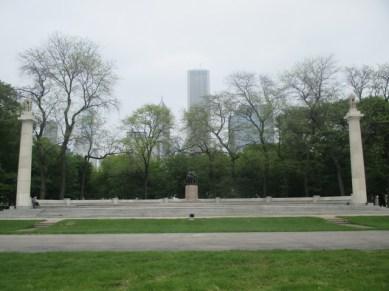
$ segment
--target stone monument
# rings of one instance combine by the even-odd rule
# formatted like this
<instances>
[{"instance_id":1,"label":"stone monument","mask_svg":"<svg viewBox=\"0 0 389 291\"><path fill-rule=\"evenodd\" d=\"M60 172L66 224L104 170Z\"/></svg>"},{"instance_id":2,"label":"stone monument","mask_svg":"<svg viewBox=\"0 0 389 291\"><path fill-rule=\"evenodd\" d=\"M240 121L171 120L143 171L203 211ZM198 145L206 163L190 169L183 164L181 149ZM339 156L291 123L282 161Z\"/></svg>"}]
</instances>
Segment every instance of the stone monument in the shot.
<instances>
[{"instance_id":1,"label":"stone monument","mask_svg":"<svg viewBox=\"0 0 389 291\"><path fill-rule=\"evenodd\" d=\"M196 174L192 171L189 171L186 177L185 195L185 199L189 201L193 201L198 200L198 187L197 178Z\"/></svg>"},{"instance_id":2,"label":"stone monument","mask_svg":"<svg viewBox=\"0 0 389 291\"><path fill-rule=\"evenodd\" d=\"M345 117L348 123L349 127L350 158L351 162L352 186L352 191L351 202L354 204L367 204L367 198L365 176L365 171L363 153L361 134L360 123L360 118L364 116L357 108L356 105L355 96L351 95L350 98L350 107Z\"/></svg>"},{"instance_id":3,"label":"stone monument","mask_svg":"<svg viewBox=\"0 0 389 291\"><path fill-rule=\"evenodd\" d=\"M32 145L33 141L32 137L33 133L33 122L34 120L32 112L32 104L30 100L26 100L23 105L23 110L19 119L21 122L21 131L20 146L19 157L18 170L17 183L16 206L17 208L24 207L32 207L31 194L30 196L31 186L31 175L32 153Z\"/></svg>"}]
</instances>

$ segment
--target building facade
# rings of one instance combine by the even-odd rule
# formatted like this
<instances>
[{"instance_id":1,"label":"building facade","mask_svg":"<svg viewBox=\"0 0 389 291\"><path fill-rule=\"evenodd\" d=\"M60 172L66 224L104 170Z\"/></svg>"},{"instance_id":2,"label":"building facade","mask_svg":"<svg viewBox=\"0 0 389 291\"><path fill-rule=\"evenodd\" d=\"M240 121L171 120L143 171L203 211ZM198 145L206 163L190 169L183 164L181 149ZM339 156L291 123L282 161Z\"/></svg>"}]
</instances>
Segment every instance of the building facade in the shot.
<instances>
[{"instance_id":1,"label":"building facade","mask_svg":"<svg viewBox=\"0 0 389 291\"><path fill-rule=\"evenodd\" d=\"M43 133L43 137L47 138L51 143L56 144L58 143L58 126L57 122L53 120L49 120L48 122L47 120L46 126Z\"/></svg>"},{"instance_id":2,"label":"building facade","mask_svg":"<svg viewBox=\"0 0 389 291\"><path fill-rule=\"evenodd\" d=\"M232 118L231 121L232 143L237 150L243 149L246 145L253 144L259 144L261 143L258 131L254 124L245 117L236 113ZM274 144L277 140L275 129L275 123L273 115L269 115L263 125L264 135L265 142L269 144ZM259 114L265 114L266 110L266 105L262 105L258 107ZM253 122L257 125L261 127L262 125L260 120L253 115Z\"/></svg>"},{"instance_id":3,"label":"building facade","mask_svg":"<svg viewBox=\"0 0 389 291\"><path fill-rule=\"evenodd\" d=\"M210 93L210 76L208 70L189 70L187 73L187 84L188 108L194 105L199 104L204 96L208 96Z\"/></svg>"}]
</instances>

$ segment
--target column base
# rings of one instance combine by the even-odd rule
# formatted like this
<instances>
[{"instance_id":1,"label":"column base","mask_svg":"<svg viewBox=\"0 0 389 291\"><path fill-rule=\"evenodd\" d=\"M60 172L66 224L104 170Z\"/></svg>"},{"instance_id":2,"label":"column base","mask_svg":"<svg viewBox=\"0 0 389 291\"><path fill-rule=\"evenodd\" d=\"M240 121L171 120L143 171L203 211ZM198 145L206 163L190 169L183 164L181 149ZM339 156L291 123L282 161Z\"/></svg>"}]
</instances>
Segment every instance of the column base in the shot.
<instances>
[{"instance_id":1,"label":"column base","mask_svg":"<svg viewBox=\"0 0 389 291\"><path fill-rule=\"evenodd\" d=\"M367 203L367 198L363 197L364 195L359 195L357 196L351 195L351 199L350 203L354 205L366 205ZM359 196L363 196L361 197Z\"/></svg>"}]
</instances>

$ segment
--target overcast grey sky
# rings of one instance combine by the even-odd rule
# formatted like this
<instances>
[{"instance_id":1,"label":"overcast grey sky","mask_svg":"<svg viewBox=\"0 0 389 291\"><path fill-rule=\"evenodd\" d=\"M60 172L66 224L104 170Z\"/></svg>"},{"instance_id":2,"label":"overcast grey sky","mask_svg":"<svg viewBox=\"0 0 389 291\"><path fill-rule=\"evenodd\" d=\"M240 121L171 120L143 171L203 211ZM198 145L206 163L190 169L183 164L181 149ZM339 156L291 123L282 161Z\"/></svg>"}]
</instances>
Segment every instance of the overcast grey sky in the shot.
<instances>
[{"instance_id":1,"label":"overcast grey sky","mask_svg":"<svg viewBox=\"0 0 389 291\"><path fill-rule=\"evenodd\" d=\"M186 106L186 70L194 68L210 69L212 92L222 89L226 75L242 70L275 75L306 57L333 54L340 65L389 63L389 0L159 0L24 0L0 0L0 80L19 86L25 84L19 73L18 53L43 43L51 33L56 32L86 37L98 44L104 57L115 62L119 79L115 89L115 94L121 102L120 112L110 117L115 120L123 118L144 103L158 103L161 97L177 116Z\"/></svg>"}]
</instances>

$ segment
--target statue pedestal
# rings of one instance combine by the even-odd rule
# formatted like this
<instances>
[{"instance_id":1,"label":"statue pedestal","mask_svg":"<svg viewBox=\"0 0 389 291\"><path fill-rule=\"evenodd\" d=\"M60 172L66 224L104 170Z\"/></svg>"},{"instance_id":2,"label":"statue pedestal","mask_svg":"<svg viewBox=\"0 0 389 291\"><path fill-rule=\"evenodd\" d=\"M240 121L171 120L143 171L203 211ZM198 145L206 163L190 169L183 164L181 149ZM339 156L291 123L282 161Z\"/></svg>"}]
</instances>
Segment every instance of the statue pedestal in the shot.
<instances>
[{"instance_id":1,"label":"statue pedestal","mask_svg":"<svg viewBox=\"0 0 389 291\"><path fill-rule=\"evenodd\" d=\"M185 199L189 201L193 201L198 200L198 185L186 185L185 188Z\"/></svg>"}]
</instances>

